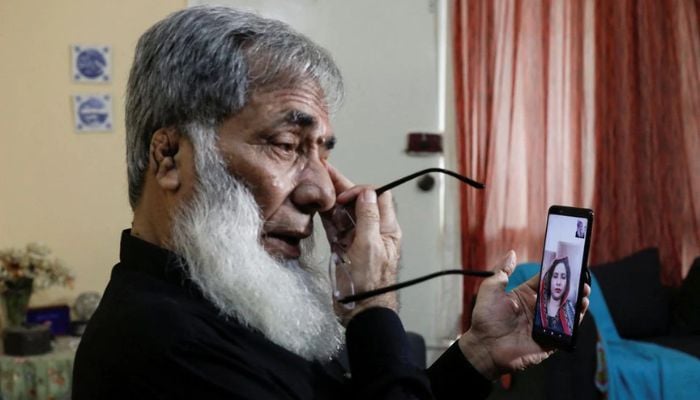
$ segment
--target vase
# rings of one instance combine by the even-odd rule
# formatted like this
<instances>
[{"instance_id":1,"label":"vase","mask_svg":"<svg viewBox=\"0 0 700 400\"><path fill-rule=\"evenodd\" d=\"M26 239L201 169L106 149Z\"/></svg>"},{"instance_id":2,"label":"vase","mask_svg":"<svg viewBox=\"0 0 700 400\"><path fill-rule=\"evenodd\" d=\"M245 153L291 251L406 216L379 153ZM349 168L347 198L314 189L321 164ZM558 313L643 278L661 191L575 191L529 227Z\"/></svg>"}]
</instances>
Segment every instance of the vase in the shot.
<instances>
[{"instance_id":1,"label":"vase","mask_svg":"<svg viewBox=\"0 0 700 400\"><path fill-rule=\"evenodd\" d=\"M4 302L6 315L8 326L19 326L23 325L26 319L26 313L33 287L33 279L29 278L20 278L13 281L6 281L5 284L6 288L2 295Z\"/></svg>"}]
</instances>

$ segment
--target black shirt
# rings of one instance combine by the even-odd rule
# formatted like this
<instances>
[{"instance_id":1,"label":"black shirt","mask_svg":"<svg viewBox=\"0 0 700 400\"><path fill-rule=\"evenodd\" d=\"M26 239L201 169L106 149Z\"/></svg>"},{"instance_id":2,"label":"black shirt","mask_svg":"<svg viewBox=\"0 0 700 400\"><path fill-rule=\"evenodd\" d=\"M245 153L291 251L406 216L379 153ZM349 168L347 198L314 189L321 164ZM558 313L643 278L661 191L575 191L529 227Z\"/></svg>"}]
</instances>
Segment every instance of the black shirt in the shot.
<instances>
[{"instance_id":1,"label":"black shirt","mask_svg":"<svg viewBox=\"0 0 700 400\"><path fill-rule=\"evenodd\" d=\"M406 335L397 315L389 309L373 308L358 314L347 327L346 338L351 374L344 373L338 362L321 363L308 361L268 340L265 336L233 319L223 317L187 277L181 260L173 253L132 236L128 230L122 234L120 263L115 266L101 302L86 329L76 355L73 379L73 400L112 399L333 399L378 398L391 399L468 397L483 398L488 394L491 385L465 360L455 343L427 372L416 367L409 360Z\"/></svg>"}]
</instances>

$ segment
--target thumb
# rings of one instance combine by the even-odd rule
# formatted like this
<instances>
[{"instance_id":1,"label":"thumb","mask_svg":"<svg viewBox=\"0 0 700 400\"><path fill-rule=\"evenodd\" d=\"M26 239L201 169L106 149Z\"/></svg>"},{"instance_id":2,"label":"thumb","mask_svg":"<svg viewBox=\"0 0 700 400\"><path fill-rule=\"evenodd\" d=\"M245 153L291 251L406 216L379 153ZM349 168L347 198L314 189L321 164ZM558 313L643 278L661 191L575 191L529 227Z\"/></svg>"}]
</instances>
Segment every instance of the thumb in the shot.
<instances>
[{"instance_id":1,"label":"thumb","mask_svg":"<svg viewBox=\"0 0 700 400\"><path fill-rule=\"evenodd\" d=\"M377 201L377 195L373 189L366 189L358 196L355 207L356 223L356 233L355 237L361 240L366 239L369 243L374 242L379 239L380 233L380 216Z\"/></svg>"},{"instance_id":2,"label":"thumb","mask_svg":"<svg viewBox=\"0 0 700 400\"><path fill-rule=\"evenodd\" d=\"M508 279L514 270L516 263L516 256L514 251L510 250L504 257L496 266L493 270L494 276L498 279L498 283L505 288L508 283Z\"/></svg>"}]
</instances>

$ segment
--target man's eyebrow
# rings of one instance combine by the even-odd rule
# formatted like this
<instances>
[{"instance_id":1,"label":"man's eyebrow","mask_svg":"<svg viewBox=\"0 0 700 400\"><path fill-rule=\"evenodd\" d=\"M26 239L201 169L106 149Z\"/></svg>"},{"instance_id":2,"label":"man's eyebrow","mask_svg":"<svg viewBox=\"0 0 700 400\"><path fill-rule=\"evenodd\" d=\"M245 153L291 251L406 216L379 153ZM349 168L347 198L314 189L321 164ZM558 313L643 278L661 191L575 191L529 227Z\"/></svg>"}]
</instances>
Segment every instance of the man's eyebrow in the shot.
<instances>
[{"instance_id":1,"label":"man's eyebrow","mask_svg":"<svg viewBox=\"0 0 700 400\"><path fill-rule=\"evenodd\" d=\"M303 127L307 127L312 126L316 124L316 118L311 115L301 111L297 110L291 110L285 115L284 120L285 122Z\"/></svg>"}]
</instances>

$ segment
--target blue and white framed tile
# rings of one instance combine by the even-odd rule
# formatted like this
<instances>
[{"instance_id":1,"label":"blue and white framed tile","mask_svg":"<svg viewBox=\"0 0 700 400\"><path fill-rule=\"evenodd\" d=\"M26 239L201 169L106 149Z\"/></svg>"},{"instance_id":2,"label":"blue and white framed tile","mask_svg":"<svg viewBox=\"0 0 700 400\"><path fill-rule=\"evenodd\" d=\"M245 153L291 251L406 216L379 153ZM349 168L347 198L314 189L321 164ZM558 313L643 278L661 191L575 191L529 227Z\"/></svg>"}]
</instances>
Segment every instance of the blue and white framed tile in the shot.
<instances>
[{"instance_id":1,"label":"blue and white framed tile","mask_svg":"<svg viewBox=\"0 0 700 400\"><path fill-rule=\"evenodd\" d=\"M112 51L111 46L105 45L80 45L76 44L71 46L72 58L72 69L73 81L77 82L96 83L108 83L111 81L112 59Z\"/></svg>"},{"instance_id":2,"label":"blue and white framed tile","mask_svg":"<svg viewBox=\"0 0 700 400\"><path fill-rule=\"evenodd\" d=\"M74 115L74 124L77 132L111 132L113 129L113 117L112 96L103 92L102 94L76 94L72 96Z\"/></svg>"}]
</instances>

